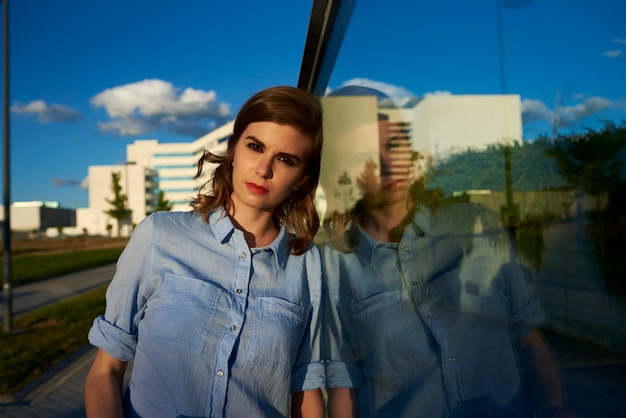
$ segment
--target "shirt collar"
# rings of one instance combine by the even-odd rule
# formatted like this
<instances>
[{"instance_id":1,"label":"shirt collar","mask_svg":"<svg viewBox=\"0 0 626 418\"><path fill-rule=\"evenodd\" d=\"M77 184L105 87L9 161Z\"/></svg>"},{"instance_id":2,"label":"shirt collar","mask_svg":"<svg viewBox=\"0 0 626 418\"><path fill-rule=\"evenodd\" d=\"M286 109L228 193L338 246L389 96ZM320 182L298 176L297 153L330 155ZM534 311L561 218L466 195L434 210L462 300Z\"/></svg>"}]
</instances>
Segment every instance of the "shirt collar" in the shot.
<instances>
[{"instance_id":1,"label":"shirt collar","mask_svg":"<svg viewBox=\"0 0 626 418\"><path fill-rule=\"evenodd\" d=\"M209 223L217 240L223 244L229 242L235 230L235 228L229 216L227 216L223 208L218 208L209 215ZM284 269L291 251L291 234L287 232L282 224L279 233L275 240L267 246L261 248L270 250L274 253L278 269Z\"/></svg>"},{"instance_id":2,"label":"shirt collar","mask_svg":"<svg viewBox=\"0 0 626 418\"><path fill-rule=\"evenodd\" d=\"M354 251L358 258L373 265L375 250L379 246L397 247L398 243L386 243L380 242L369 236L355 220L349 233L350 238L354 244ZM419 211L416 211L411 224L407 225L403 232L403 240L406 235L408 228L412 228L416 236L424 237L430 233L432 214L429 209L423 209Z\"/></svg>"}]
</instances>

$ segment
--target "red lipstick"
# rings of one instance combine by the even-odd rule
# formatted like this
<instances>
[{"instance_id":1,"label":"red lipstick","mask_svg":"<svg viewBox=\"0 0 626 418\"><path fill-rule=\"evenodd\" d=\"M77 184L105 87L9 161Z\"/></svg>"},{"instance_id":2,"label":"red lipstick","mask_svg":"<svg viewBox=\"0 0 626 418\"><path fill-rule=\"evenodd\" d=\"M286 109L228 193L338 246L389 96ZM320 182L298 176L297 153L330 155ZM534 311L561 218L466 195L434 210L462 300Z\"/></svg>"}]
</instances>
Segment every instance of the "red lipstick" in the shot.
<instances>
[{"instance_id":1,"label":"red lipstick","mask_svg":"<svg viewBox=\"0 0 626 418\"><path fill-rule=\"evenodd\" d=\"M246 186L248 190L255 194L264 194L268 193L268 190L262 186L255 183L247 182L246 181Z\"/></svg>"}]
</instances>

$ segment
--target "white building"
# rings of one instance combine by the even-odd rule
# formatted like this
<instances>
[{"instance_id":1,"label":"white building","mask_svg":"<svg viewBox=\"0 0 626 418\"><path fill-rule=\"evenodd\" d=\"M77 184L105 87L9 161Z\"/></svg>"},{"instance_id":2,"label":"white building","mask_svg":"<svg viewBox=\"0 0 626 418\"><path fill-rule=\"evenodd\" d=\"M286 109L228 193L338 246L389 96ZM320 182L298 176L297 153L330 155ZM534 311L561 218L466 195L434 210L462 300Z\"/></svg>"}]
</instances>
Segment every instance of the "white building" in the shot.
<instances>
[{"instance_id":1,"label":"white building","mask_svg":"<svg viewBox=\"0 0 626 418\"><path fill-rule=\"evenodd\" d=\"M324 143L320 185L323 191L321 212L343 212L352 207L361 196L357 181L369 160L380 166L379 157L380 138L379 133L379 119L388 117L388 128L394 137L406 139L411 150L419 152L421 160L413 165L414 172L423 172L430 161L435 164L453 153L470 149L483 149L490 145L506 141L522 142L521 102L519 95L432 95L414 101L410 107L400 108L389 106L388 102L378 100L376 96L338 96L323 97L324 117Z\"/></svg>"},{"instance_id":2,"label":"white building","mask_svg":"<svg viewBox=\"0 0 626 418\"><path fill-rule=\"evenodd\" d=\"M173 205L172 210L190 211L190 201L198 192L201 186L208 181L211 170L210 164L205 164L204 174L196 179L197 164L206 149L218 154L225 153L228 138L232 133L234 122L229 122L192 142L180 143L161 143L157 140L137 140L127 146L127 160L125 164L99 166L90 166L88 172L89 208L76 209L76 228L66 229L67 233L82 233L86 230L88 234L116 235L118 230L117 221L104 213L112 207L107 200L112 200L114 196L112 189L112 172L120 174L121 193L129 196L127 205L131 212L131 220L119 224L120 234L126 236L143 219L155 210L159 192L164 191L164 198Z\"/></svg>"},{"instance_id":3,"label":"white building","mask_svg":"<svg viewBox=\"0 0 626 418\"><path fill-rule=\"evenodd\" d=\"M45 234L48 229L54 229L56 235L60 227L64 231L76 224L76 214L73 209L61 208L58 202L33 201L31 202L16 202L10 205L11 225L11 230L13 233L33 235ZM0 222L5 220L4 206L0 206Z\"/></svg>"},{"instance_id":4,"label":"white building","mask_svg":"<svg viewBox=\"0 0 626 418\"><path fill-rule=\"evenodd\" d=\"M403 121L410 123L412 138L412 144L415 150L427 150L436 161L440 161L452 153L471 149L484 149L487 145L505 142L522 142L522 134L521 100L519 95L432 95L425 97L414 106L407 109L401 109L399 113Z\"/></svg>"}]
</instances>

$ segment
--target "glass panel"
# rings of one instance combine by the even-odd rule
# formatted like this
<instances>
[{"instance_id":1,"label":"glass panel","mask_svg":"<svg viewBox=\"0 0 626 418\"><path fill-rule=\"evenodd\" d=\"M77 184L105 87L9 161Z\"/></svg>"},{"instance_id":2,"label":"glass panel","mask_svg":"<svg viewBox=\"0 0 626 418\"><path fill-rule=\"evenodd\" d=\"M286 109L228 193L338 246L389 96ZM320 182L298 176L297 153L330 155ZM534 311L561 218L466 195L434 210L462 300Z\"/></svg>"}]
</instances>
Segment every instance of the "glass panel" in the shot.
<instances>
[{"instance_id":1,"label":"glass panel","mask_svg":"<svg viewBox=\"0 0 626 418\"><path fill-rule=\"evenodd\" d=\"M567 407L578 416L618 416L625 406L623 377L626 370L626 176L626 60L625 3L616 1L550 1L519 0L412 2L392 0L383 3L363 1L356 5L324 97L325 139L320 198L323 227L317 237L323 252L328 293L326 353L330 388L359 388L353 392L329 388L329 411L350 410L350 402L357 403L363 416L526 416L563 412L553 407Z\"/></svg>"}]
</instances>

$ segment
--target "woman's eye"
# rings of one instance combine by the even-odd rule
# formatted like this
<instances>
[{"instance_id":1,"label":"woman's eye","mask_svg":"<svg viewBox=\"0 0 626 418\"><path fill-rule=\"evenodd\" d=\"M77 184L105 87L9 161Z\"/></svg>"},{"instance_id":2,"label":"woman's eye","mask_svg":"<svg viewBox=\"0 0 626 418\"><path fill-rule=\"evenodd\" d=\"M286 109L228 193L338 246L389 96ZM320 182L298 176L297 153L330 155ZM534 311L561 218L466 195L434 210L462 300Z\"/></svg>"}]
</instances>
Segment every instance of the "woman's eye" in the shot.
<instances>
[{"instance_id":1,"label":"woman's eye","mask_svg":"<svg viewBox=\"0 0 626 418\"><path fill-rule=\"evenodd\" d=\"M295 164L295 162L290 158L285 156L281 156L280 158L279 156L279 161L280 161L289 166L294 166Z\"/></svg>"},{"instance_id":2,"label":"woman's eye","mask_svg":"<svg viewBox=\"0 0 626 418\"><path fill-rule=\"evenodd\" d=\"M251 142L247 144L247 147L256 152L261 152L263 151L262 147L257 144L253 142Z\"/></svg>"},{"instance_id":3,"label":"woman's eye","mask_svg":"<svg viewBox=\"0 0 626 418\"><path fill-rule=\"evenodd\" d=\"M387 151L389 151L399 146L399 142L393 139L389 141L388 141L385 147Z\"/></svg>"}]
</instances>

